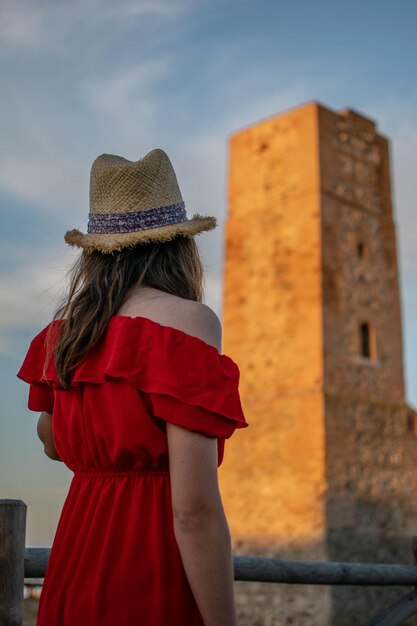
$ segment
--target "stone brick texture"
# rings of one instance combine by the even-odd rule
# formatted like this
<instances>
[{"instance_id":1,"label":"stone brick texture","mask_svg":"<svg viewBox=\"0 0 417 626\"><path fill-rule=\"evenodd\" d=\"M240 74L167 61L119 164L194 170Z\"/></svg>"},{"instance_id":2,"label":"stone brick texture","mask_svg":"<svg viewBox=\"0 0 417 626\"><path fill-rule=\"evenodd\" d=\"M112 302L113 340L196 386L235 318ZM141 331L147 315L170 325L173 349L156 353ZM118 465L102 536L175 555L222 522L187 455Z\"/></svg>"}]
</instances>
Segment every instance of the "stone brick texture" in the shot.
<instances>
[{"instance_id":1,"label":"stone brick texture","mask_svg":"<svg viewBox=\"0 0 417 626\"><path fill-rule=\"evenodd\" d=\"M392 204L388 139L377 132L374 122L349 108L336 112L312 101L234 133L229 139L229 208L226 225L223 308L223 351L239 364L241 400L250 428L238 431L227 443L219 480L236 554L257 554L282 558L363 562L414 563L412 544L417 531L417 415L405 400L401 313L395 227ZM236 582L239 626L301 625L340 626L361 624L411 589L400 588L329 587ZM370 325L371 357L361 354L360 324Z\"/></svg>"}]
</instances>

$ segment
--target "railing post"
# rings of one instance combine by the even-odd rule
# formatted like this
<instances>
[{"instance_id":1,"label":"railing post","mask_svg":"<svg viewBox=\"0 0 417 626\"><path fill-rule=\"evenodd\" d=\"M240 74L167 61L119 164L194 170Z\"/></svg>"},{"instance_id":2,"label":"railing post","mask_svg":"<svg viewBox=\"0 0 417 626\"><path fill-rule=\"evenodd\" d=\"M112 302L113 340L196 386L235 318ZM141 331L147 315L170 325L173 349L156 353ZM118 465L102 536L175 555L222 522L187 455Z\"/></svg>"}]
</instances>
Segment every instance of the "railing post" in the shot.
<instances>
[{"instance_id":1,"label":"railing post","mask_svg":"<svg viewBox=\"0 0 417 626\"><path fill-rule=\"evenodd\" d=\"M23 501L17 500L5 499L0 501L0 626L22 626L23 620L24 561L25 547L26 513L26 505Z\"/></svg>"}]
</instances>

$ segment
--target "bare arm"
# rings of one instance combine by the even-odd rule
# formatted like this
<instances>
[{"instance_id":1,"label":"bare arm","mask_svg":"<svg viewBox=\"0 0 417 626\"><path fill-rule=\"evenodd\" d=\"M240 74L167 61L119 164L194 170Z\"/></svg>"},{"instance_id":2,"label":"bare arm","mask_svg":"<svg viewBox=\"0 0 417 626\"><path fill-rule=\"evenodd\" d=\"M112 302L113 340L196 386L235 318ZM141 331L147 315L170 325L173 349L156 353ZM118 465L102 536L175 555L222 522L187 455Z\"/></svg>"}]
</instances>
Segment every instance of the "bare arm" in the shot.
<instances>
[{"instance_id":1,"label":"bare arm","mask_svg":"<svg viewBox=\"0 0 417 626\"><path fill-rule=\"evenodd\" d=\"M186 430L171 424L167 424L167 432L169 449L172 498L174 517L174 530L177 542L190 585L206 626L236 626L236 620L233 581L233 564L230 534L219 491L217 479L217 439Z\"/></svg>"},{"instance_id":2,"label":"bare arm","mask_svg":"<svg viewBox=\"0 0 417 626\"><path fill-rule=\"evenodd\" d=\"M47 456L53 460L61 461L61 459L56 451L53 439L52 424L52 415L47 412L42 412L39 418L37 426L37 433L40 439L44 445L44 451Z\"/></svg>"},{"instance_id":3,"label":"bare arm","mask_svg":"<svg viewBox=\"0 0 417 626\"><path fill-rule=\"evenodd\" d=\"M174 516L174 531L186 573L194 596L206 626L236 626L233 562L230 533L219 491L217 470L218 472L217 439L184 429L168 423L167 428L173 512ZM183 330L201 338L221 351L221 322L208 306L194 303L178 321L183 325Z\"/></svg>"}]
</instances>

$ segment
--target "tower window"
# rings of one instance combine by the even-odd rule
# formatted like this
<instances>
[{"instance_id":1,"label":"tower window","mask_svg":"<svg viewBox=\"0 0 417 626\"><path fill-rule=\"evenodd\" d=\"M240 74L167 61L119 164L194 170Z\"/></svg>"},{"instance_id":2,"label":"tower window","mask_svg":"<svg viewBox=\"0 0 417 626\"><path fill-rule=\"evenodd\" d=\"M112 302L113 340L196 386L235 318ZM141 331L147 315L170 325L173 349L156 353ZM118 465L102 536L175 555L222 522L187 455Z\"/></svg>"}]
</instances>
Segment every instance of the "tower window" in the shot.
<instances>
[{"instance_id":1,"label":"tower window","mask_svg":"<svg viewBox=\"0 0 417 626\"><path fill-rule=\"evenodd\" d=\"M372 359L376 359L376 349L375 332L373 326L368 322L362 322L359 327L360 333L360 353L362 357Z\"/></svg>"},{"instance_id":2,"label":"tower window","mask_svg":"<svg viewBox=\"0 0 417 626\"><path fill-rule=\"evenodd\" d=\"M357 254L360 259L366 258L367 256L367 248L365 244L361 241L357 243Z\"/></svg>"}]
</instances>

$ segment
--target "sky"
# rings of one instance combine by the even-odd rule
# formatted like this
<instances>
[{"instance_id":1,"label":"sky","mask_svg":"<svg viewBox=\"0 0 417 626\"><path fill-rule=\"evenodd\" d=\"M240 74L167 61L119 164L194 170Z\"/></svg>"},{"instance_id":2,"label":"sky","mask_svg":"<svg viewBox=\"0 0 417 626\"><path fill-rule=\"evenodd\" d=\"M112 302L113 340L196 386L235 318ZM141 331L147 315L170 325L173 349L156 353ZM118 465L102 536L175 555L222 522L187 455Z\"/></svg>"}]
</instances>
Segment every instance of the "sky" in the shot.
<instances>
[{"instance_id":1,"label":"sky","mask_svg":"<svg viewBox=\"0 0 417 626\"><path fill-rule=\"evenodd\" d=\"M0 392L2 396L0 451L0 498L22 499L27 505L27 546L50 546L72 475L68 468L47 458L36 434L37 413L27 410L27 384L15 377L32 338L49 322L65 286L65 275L80 252L65 244L63 234L72 227L87 231L89 178L92 161L101 153L117 154L136 161L157 146L171 155L189 216L194 213L217 216L218 228L196 238L206 267L206 303L221 316L224 227L227 214L226 181L228 136L238 129L315 99L333 110L349 107L376 121L380 132L390 139L392 189L399 261L407 399L412 406L417 406L417 254L414 247L417 228L415 177L417 169L417 87L415 61L417 54L417 3L413 0L340 2L299 0L0 0L0 211Z\"/></svg>"}]
</instances>

